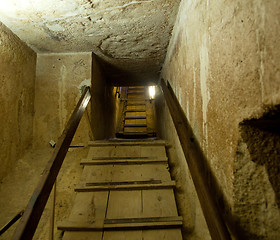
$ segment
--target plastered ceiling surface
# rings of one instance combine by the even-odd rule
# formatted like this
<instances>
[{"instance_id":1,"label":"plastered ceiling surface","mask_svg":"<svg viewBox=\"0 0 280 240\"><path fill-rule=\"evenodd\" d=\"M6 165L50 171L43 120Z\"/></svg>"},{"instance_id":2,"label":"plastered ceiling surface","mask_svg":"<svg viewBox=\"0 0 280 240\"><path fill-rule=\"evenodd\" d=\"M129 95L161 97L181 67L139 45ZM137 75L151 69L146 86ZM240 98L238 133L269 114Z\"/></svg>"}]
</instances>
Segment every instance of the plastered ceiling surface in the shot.
<instances>
[{"instance_id":1,"label":"plastered ceiling surface","mask_svg":"<svg viewBox=\"0 0 280 240\"><path fill-rule=\"evenodd\" d=\"M135 77L140 79L141 77L152 78L156 76L164 60L167 48L176 16L180 0L144 0L140 1L124 0L0 0L0 20L33 49L38 53L81 52L87 52L92 51L103 60L113 66L111 75L117 77L121 78L121 72L131 73Z\"/></svg>"}]
</instances>

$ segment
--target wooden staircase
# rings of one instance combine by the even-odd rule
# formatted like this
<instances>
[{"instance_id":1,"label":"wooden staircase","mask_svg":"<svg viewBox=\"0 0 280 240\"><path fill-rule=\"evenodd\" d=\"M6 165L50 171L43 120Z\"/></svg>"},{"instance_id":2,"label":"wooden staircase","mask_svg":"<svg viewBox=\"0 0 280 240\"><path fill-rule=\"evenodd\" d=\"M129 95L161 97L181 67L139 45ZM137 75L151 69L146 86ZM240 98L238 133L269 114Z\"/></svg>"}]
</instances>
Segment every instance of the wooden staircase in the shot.
<instances>
[{"instance_id":1,"label":"wooden staircase","mask_svg":"<svg viewBox=\"0 0 280 240\"><path fill-rule=\"evenodd\" d=\"M88 157L80 162L84 167L79 186L75 189L76 193L76 198L68 221L62 222L58 224L58 228L65 231L63 240L174 240L182 240L181 232L182 218L178 215L173 190L175 183L171 178L168 169L168 164L165 149L165 142L160 140L143 140L141 141L99 141L91 142Z\"/></svg>"},{"instance_id":2,"label":"wooden staircase","mask_svg":"<svg viewBox=\"0 0 280 240\"><path fill-rule=\"evenodd\" d=\"M142 138L155 137L156 135L154 127L153 107L153 102L149 98L148 91L148 87L142 86L138 86L136 87L126 87L123 99L122 98L123 103L123 107L119 126L116 135L119 138Z\"/></svg>"}]
</instances>

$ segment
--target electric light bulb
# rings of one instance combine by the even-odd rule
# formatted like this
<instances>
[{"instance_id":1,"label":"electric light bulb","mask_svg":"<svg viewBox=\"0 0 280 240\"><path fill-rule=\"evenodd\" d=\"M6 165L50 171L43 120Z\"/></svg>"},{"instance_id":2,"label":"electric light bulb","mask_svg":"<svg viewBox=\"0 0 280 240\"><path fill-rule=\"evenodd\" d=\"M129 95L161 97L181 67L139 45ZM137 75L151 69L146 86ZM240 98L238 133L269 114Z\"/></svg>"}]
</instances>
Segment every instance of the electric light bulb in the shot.
<instances>
[{"instance_id":1,"label":"electric light bulb","mask_svg":"<svg viewBox=\"0 0 280 240\"><path fill-rule=\"evenodd\" d=\"M149 86L149 91L150 99L154 99L155 95L155 86Z\"/></svg>"}]
</instances>

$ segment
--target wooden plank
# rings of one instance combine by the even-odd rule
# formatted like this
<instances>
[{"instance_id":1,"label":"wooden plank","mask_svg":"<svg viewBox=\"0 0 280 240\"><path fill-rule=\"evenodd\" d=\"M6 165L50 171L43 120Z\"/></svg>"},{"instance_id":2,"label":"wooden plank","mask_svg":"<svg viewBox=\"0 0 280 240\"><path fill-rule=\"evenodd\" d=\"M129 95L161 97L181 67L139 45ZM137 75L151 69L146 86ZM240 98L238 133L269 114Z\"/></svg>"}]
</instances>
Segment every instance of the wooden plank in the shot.
<instances>
[{"instance_id":1,"label":"wooden plank","mask_svg":"<svg viewBox=\"0 0 280 240\"><path fill-rule=\"evenodd\" d=\"M124 124L124 127L147 127L147 124L135 124L137 123L133 124L126 124L128 123Z\"/></svg>"},{"instance_id":2,"label":"wooden plank","mask_svg":"<svg viewBox=\"0 0 280 240\"><path fill-rule=\"evenodd\" d=\"M130 165L116 165L113 167L112 174L112 181L138 181L153 180L170 181L171 179L170 175L167 169L168 165L160 164L162 165L156 164L152 164L148 165L136 165L138 166Z\"/></svg>"},{"instance_id":3,"label":"wooden plank","mask_svg":"<svg viewBox=\"0 0 280 240\"><path fill-rule=\"evenodd\" d=\"M166 157L165 147L160 145L159 146L155 145L138 145L132 146L123 145L119 146L113 146L95 147L91 147L89 150L88 156L97 158L104 157L146 157L144 156L153 157L157 156L162 157Z\"/></svg>"},{"instance_id":4,"label":"wooden plank","mask_svg":"<svg viewBox=\"0 0 280 240\"><path fill-rule=\"evenodd\" d=\"M130 146L141 145L158 146L164 146L166 145L166 141L162 140L139 140L135 141L119 140L99 141L98 140L96 141L89 141L88 144L91 148L91 146L97 147L102 146Z\"/></svg>"},{"instance_id":5,"label":"wooden plank","mask_svg":"<svg viewBox=\"0 0 280 240\"><path fill-rule=\"evenodd\" d=\"M127 94L134 95L143 95L146 93L138 91L136 92L127 92Z\"/></svg>"},{"instance_id":6,"label":"wooden plank","mask_svg":"<svg viewBox=\"0 0 280 240\"><path fill-rule=\"evenodd\" d=\"M107 211L106 218L114 219L119 218L136 218L141 216L142 207L141 198L141 191L121 191L119 192L110 192L111 194L110 199L108 203L108 207ZM142 231L141 230L137 231L130 232L124 231L105 231L103 240L122 239L120 240L130 239L129 237L133 237L131 239L137 239L135 240L141 239L142 235Z\"/></svg>"},{"instance_id":7,"label":"wooden plank","mask_svg":"<svg viewBox=\"0 0 280 240\"><path fill-rule=\"evenodd\" d=\"M112 167L108 165L109 166L91 165L85 165L81 176L80 183L80 184L88 182L99 182L112 181L111 169Z\"/></svg>"},{"instance_id":8,"label":"wooden plank","mask_svg":"<svg viewBox=\"0 0 280 240\"><path fill-rule=\"evenodd\" d=\"M104 191L106 192L89 192L77 193L71 213L69 217L69 221L81 222L86 223L92 223L97 219L101 219L105 218L108 196L108 191Z\"/></svg>"},{"instance_id":9,"label":"wooden plank","mask_svg":"<svg viewBox=\"0 0 280 240\"><path fill-rule=\"evenodd\" d=\"M140 148L140 146L136 146L138 145L134 146L109 146L95 147L91 147L89 150L88 156L91 157L97 157L95 158L104 157L141 157Z\"/></svg>"},{"instance_id":10,"label":"wooden plank","mask_svg":"<svg viewBox=\"0 0 280 240\"><path fill-rule=\"evenodd\" d=\"M141 116L147 117L146 116L146 112L144 111L139 111L135 112L130 111L126 112L125 113L125 120L126 118L126 117Z\"/></svg>"},{"instance_id":11,"label":"wooden plank","mask_svg":"<svg viewBox=\"0 0 280 240\"><path fill-rule=\"evenodd\" d=\"M110 160L84 160L79 163L82 165L110 165L115 164L130 165L149 164L165 164L167 163L167 159L162 160L160 159L142 159L136 158L138 159L128 159Z\"/></svg>"},{"instance_id":12,"label":"wooden plank","mask_svg":"<svg viewBox=\"0 0 280 240\"><path fill-rule=\"evenodd\" d=\"M144 106L145 104L145 102L141 103L127 103L127 106L140 106L140 105Z\"/></svg>"},{"instance_id":13,"label":"wooden plank","mask_svg":"<svg viewBox=\"0 0 280 240\"><path fill-rule=\"evenodd\" d=\"M139 223L156 222L166 222L179 221L183 221L183 218L180 216L171 216L169 217L146 217L128 218L108 219L104 219L104 224L116 224L135 223ZM143 212L141 209L141 216Z\"/></svg>"},{"instance_id":14,"label":"wooden plank","mask_svg":"<svg viewBox=\"0 0 280 240\"><path fill-rule=\"evenodd\" d=\"M128 109L130 110L125 110L125 112L146 112L146 109Z\"/></svg>"},{"instance_id":15,"label":"wooden plank","mask_svg":"<svg viewBox=\"0 0 280 240\"><path fill-rule=\"evenodd\" d=\"M149 189L162 189L175 188L176 185L174 181L169 181L171 182L163 182L159 184L136 184L118 185L98 186L92 186L80 185L76 188L75 189L76 192L85 192L104 191L108 190L113 191L121 191L125 190L130 191L140 190Z\"/></svg>"},{"instance_id":16,"label":"wooden plank","mask_svg":"<svg viewBox=\"0 0 280 240\"><path fill-rule=\"evenodd\" d=\"M125 128L125 130L123 132L124 135L133 135L138 134L142 135L146 135L149 133L146 131L141 130L143 131L140 130L142 129L127 128L129 129Z\"/></svg>"},{"instance_id":17,"label":"wooden plank","mask_svg":"<svg viewBox=\"0 0 280 240\"><path fill-rule=\"evenodd\" d=\"M103 236L103 231L88 232L80 231L66 231L63 236L63 240L96 240L101 240L103 239L102 234Z\"/></svg>"},{"instance_id":18,"label":"wooden plank","mask_svg":"<svg viewBox=\"0 0 280 240\"><path fill-rule=\"evenodd\" d=\"M119 231L105 231L104 233L103 240L143 240L142 237L142 230L133 230L121 231L117 230Z\"/></svg>"},{"instance_id":19,"label":"wooden plank","mask_svg":"<svg viewBox=\"0 0 280 240\"><path fill-rule=\"evenodd\" d=\"M100 182L86 183L86 186L105 186L120 185L137 184L159 184L163 182L160 180L145 180L143 181L129 181L113 182Z\"/></svg>"},{"instance_id":20,"label":"wooden plank","mask_svg":"<svg viewBox=\"0 0 280 240\"><path fill-rule=\"evenodd\" d=\"M17 240L22 239L27 240L32 239L39 221L48 199L55 181L65 157L73 137L91 96L89 86L84 91L69 120L66 125L65 129L60 137L52 155L34 192L30 199L22 218L18 225L12 238L13 240Z\"/></svg>"},{"instance_id":21,"label":"wooden plank","mask_svg":"<svg viewBox=\"0 0 280 240\"><path fill-rule=\"evenodd\" d=\"M93 182L107 182L105 181L112 182L110 181L117 182L131 181L152 180L156 179L158 180L167 181L171 180L170 175L167 169L169 165L165 164L150 164L148 165L144 164L134 166L136 165L85 165L81 179L80 183Z\"/></svg>"},{"instance_id":22,"label":"wooden plank","mask_svg":"<svg viewBox=\"0 0 280 240\"><path fill-rule=\"evenodd\" d=\"M100 157L98 158L92 157L91 160L133 160L137 159L142 160L148 159L150 158L146 156L146 157L122 157L115 156L113 157ZM157 159L156 157L155 159Z\"/></svg>"},{"instance_id":23,"label":"wooden plank","mask_svg":"<svg viewBox=\"0 0 280 240\"><path fill-rule=\"evenodd\" d=\"M146 116L125 116L125 119L146 119Z\"/></svg>"},{"instance_id":24,"label":"wooden plank","mask_svg":"<svg viewBox=\"0 0 280 240\"><path fill-rule=\"evenodd\" d=\"M107 192L103 192L81 193L77 193L74 205L71 212L69 219L70 222L77 222L85 224L90 224L95 223L95 219L104 219L105 217L107 205L108 195L108 190ZM81 232L79 228L79 232L72 231L70 232L65 232L64 237L63 235L63 240L93 240L91 239L101 240L102 238L103 232L102 228L93 232Z\"/></svg>"},{"instance_id":25,"label":"wooden plank","mask_svg":"<svg viewBox=\"0 0 280 240\"><path fill-rule=\"evenodd\" d=\"M142 190L143 217L150 217L169 218L173 216L178 216L173 190L171 189L163 189L161 190ZM162 229L160 230L153 230L155 231L147 230L143 231L143 239L160 239L158 236L162 237L161 239L182 239L181 229L171 229L168 231ZM177 238L171 238L175 236ZM182 217L177 217L180 218Z\"/></svg>"},{"instance_id":26,"label":"wooden plank","mask_svg":"<svg viewBox=\"0 0 280 240\"><path fill-rule=\"evenodd\" d=\"M148 156L153 157L157 156L158 158L162 158L166 157L166 151L164 146L154 146L150 145L152 146L140 146L140 150L141 154L140 156Z\"/></svg>"},{"instance_id":27,"label":"wooden plank","mask_svg":"<svg viewBox=\"0 0 280 240\"><path fill-rule=\"evenodd\" d=\"M180 229L162 229L158 230L144 230L142 234L142 238L141 240L178 240L182 240L182 236L181 231Z\"/></svg>"},{"instance_id":28,"label":"wooden plank","mask_svg":"<svg viewBox=\"0 0 280 240\"><path fill-rule=\"evenodd\" d=\"M178 215L173 189L163 189L161 190L144 190L142 191L143 211L143 217L163 217L178 216Z\"/></svg>"},{"instance_id":29,"label":"wooden plank","mask_svg":"<svg viewBox=\"0 0 280 240\"><path fill-rule=\"evenodd\" d=\"M104 224L104 229L107 230L111 230L118 229L123 230L132 229L137 230L137 229L141 230L148 229L159 229L176 228L180 228L182 225L182 221L173 221L169 222L149 222L135 223L117 224ZM182 230L178 229L180 233L180 231Z\"/></svg>"},{"instance_id":30,"label":"wooden plank","mask_svg":"<svg viewBox=\"0 0 280 240\"><path fill-rule=\"evenodd\" d=\"M76 222L67 221L61 222L58 223L58 229L64 231L95 231L99 232L103 230L103 231L122 230L129 230L134 229L132 230L154 229L179 228L182 226L182 220L173 221L147 222L139 222L123 223L119 223L107 224L102 221L104 220L99 220L92 224L91 224ZM140 230L139 233L141 234ZM179 231L180 233L180 228Z\"/></svg>"},{"instance_id":31,"label":"wooden plank","mask_svg":"<svg viewBox=\"0 0 280 240\"><path fill-rule=\"evenodd\" d=\"M141 216L142 207L141 198L141 191L137 190L139 191L111 191L107 210L106 219L111 219L136 218Z\"/></svg>"}]
</instances>

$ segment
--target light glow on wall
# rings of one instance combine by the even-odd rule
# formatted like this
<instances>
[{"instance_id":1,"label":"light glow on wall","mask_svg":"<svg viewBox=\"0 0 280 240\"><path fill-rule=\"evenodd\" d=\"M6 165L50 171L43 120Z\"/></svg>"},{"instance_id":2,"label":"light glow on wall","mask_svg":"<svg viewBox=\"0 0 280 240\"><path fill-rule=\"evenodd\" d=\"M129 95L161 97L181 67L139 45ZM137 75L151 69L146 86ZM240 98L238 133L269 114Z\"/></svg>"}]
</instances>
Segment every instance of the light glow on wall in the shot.
<instances>
[{"instance_id":1,"label":"light glow on wall","mask_svg":"<svg viewBox=\"0 0 280 240\"><path fill-rule=\"evenodd\" d=\"M150 99L154 99L155 97L155 86L149 86L149 93Z\"/></svg>"}]
</instances>

